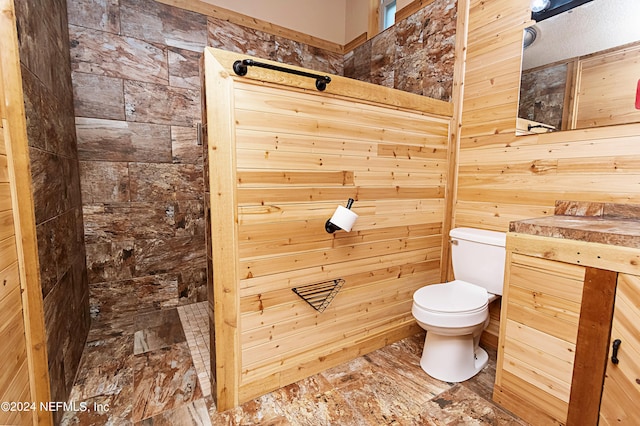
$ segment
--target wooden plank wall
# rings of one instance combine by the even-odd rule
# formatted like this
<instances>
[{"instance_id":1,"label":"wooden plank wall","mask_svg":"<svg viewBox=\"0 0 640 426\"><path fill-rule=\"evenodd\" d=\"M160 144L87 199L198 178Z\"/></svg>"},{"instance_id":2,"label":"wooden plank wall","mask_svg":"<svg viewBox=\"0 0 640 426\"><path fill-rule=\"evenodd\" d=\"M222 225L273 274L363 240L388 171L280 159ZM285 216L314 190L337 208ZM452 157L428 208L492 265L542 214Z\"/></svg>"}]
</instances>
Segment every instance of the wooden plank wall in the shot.
<instances>
[{"instance_id":1,"label":"wooden plank wall","mask_svg":"<svg viewBox=\"0 0 640 426\"><path fill-rule=\"evenodd\" d=\"M436 102L445 116L408 111L364 99L350 99L330 93L342 85L357 93L359 89L381 92L372 85L333 76L326 93L270 84L234 77L231 102L233 106L231 136L235 159L221 153L223 141L215 126L208 95L212 217L234 227L233 215L237 213L237 234L228 230L212 231L214 251L237 247L236 259L226 258L224 263L232 266L227 277L232 277L237 261L238 287L228 282L224 291L218 275L214 276L214 297L221 298L237 293L239 304L237 335L241 351L238 402L245 401L419 331L411 314L412 292L427 284L440 282L440 272L451 105ZM345 284L325 311L320 314L294 293L291 288L341 278ZM236 366L224 348L237 344L227 325L237 320L233 312L234 299L223 306L215 302L215 309L224 309L226 313L215 312L217 369L224 365ZM349 197L356 199L352 209L360 216L351 232L325 233L324 225L338 205L344 205ZM229 178L220 174L231 166L234 178L229 189L219 186ZM225 213L220 206L233 200L221 200L222 194L235 194L235 202ZM223 273L222 259L217 263L214 252L214 275ZM225 409L218 393L218 408ZM227 345L220 341L226 332ZM274 78L288 79L277 73ZM213 87L207 80L207 92Z\"/></svg>"},{"instance_id":2,"label":"wooden plank wall","mask_svg":"<svg viewBox=\"0 0 640 426\"><path fill-rule=\"evenodd\" d=\"M516 137L515 132L521 62L522 29L530 24L529 0L468 0L469 12L468 39L457 171L457 190L455 195L453 226L465 226L502 231L506 231L510 221L553 214L555 201L559 199L623 203L640 203L640 125L634 124Z\"/></svg>"},{"instance_id":3,"label":"wooden plank wall","mask_svg":"<svg viewBox=\"0 0 640 426\"><path fill-rule=\"evenodd\" d=\"M526 256L508 250L510 285L504 297L505 314L501 325L507 337L500 348L494 396L495 400L527 421L542 424L552 424L556 421L566 422L572 384L572 375L574 366L585 270L583 266ZM522 395L528 395L528 401L521 401Z\"/></svg>"},{"instance_id":4,"label":"wooden plank wall","mask_svg":"<svg viewBox=\"0 0 640 426\"><path fill-rule=\"evenodd\" d=\"M580 58L577 62L577 84L574 95L575 102L574 111L575 116L572 128L578 129L597 126L621 124L640 120L640 109L635 108L635 100L640 74L640 42L617 49L612 49L606 53Z\"/></svg>"},{"instance_id":5,"label":"wooden plank wall","mask_svg":"<svg viewBox=\"0 0 640 426\"><path fill-rule=\"evenodd\" d=\"M7 120L6 111L4 107L4 97L3 82L0 77L0 99L3 101L0 105L0 259L0 316L0 351L0 359L6 360L0 372L0 402L23 402L32 400L29 385L29 372L27 360L25 332L21 295L21 291L13 211L7 153L5 141L9 139L9 135L6 124ZM27 424L32 423L33 411L6 410L2 409L0 413L0 424ZM2 75L2 69L0 64L0 76Z\"/></svg>"},{"instance_id":6,"label":"wooden plank wall","mask_svg":"<svg viewBox=\"0 0 640 426\"><path fill-rule=\"evenodd\" d=\"M522 28L527 26L529 0L471 0L469 34L462 124L458 165L458 190L456 196L455 225L507 231L509 221L553 214L555 199L625 203L640 203L640 125L634 124L515 137L514 131L517 108L521 51Z\"/></svg>"}]
</instances>

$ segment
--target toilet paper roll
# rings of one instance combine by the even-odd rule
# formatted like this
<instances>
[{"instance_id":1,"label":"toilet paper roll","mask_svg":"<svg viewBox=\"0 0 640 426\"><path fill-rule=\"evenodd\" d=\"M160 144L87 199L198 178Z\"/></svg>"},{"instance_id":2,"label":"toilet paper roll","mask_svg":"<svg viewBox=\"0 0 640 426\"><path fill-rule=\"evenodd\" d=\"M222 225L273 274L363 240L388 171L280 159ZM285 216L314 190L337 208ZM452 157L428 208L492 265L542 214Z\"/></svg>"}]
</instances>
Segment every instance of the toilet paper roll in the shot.
<instances>
[{"instance_id":1,"label":"toilet paper roll","mask_svg":"<svg viewBox=\"0 0 640 426\"><path fill-rule=\"evenodd\" d=\"M344 230L350 232L355 222L358 217L358 215L352 211L342 206L338 206L336 210L330 220L330 222Z\"/></svg>"}]
</instances>

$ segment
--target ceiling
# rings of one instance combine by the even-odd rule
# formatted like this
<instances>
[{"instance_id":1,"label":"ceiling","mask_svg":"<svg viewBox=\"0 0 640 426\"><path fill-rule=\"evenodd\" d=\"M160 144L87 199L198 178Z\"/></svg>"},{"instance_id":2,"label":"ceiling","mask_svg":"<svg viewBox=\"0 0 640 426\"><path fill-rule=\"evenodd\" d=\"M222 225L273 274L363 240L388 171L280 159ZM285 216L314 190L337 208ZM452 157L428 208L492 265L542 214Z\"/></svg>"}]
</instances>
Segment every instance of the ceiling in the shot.
<instances>
[{"instance_id":1,"label":"ceiling","mask_svg":"<svg viewBox=\"0 0 640 426\"><path fill-rule=\"evenodd\" d=\"M588 2L593 0L549 0L550 2L549 6L541 11L536 12L532 12L532 19L538 22L569 10Z\"/></svg>"},{"instance_id":2,"label":"ceiling","mask_svg":"<svg viewBox=\"0 0 640 426\"><path fill-rule=\"evenodd\" d=\"M640 40L640 0L593 0L569 11L558 14L535 24L537 37L533 44L525 49L523 57L523 70L575 57L584 55Z\"/></svg>"}]
</instances>

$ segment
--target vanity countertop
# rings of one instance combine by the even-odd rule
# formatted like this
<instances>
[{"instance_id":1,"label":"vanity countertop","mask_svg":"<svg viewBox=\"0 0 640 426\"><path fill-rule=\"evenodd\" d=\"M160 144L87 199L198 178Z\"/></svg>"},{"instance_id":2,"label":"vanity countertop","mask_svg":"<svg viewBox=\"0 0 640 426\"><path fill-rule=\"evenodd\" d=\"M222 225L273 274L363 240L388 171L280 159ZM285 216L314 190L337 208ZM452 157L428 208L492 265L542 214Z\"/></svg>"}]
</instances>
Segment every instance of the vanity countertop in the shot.
<instances>
[{"instance_id":1,"label":"vanity countertop","mask_svg":"<svg viewBox=\"0 0 640 426\"><path fill-rule=\"evenodd\" d=\"M511 222L508 231L526 234L583 241L636 248L640 248L640 205L565 201L556 201L554 215Z\"/></svg>"}]
</instances>

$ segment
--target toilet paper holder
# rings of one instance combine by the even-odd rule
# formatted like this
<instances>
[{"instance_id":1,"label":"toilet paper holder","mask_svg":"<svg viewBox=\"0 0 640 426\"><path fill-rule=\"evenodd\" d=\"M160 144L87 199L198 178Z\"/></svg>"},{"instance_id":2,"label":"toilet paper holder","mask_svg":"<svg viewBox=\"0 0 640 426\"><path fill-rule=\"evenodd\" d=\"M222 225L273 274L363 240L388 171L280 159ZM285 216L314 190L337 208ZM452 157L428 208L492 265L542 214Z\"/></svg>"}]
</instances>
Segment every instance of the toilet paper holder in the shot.
<instances>
[{"instance_id":1,"label":"toilet paper holder","mask_svg":"<svg viewBox=\"0 0 640 426\"><path fill-rule=\"evenodd\" d=\"M347 231L345 232L350 232L353 225L358 217L358 215L351 210L354 200L353 198L349 198L347 202L346 208L339 205L336 209L333 215L330 219L326 221L325 225L325 229L327 233L333 233L341 229Z\"/></svg>"}]
</instances>

